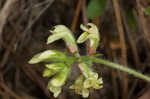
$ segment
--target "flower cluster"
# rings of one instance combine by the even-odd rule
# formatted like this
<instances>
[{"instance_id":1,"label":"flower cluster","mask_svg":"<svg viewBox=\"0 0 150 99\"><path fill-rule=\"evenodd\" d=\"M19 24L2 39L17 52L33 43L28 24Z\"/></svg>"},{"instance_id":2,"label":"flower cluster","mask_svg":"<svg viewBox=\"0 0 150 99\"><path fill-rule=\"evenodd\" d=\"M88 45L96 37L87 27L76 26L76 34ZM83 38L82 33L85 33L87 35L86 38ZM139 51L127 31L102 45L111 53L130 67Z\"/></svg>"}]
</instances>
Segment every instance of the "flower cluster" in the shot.
<instances>
[{"instance_id":1,"label":"flower cluster","mask_svg":"<svg viewBox=\"0 0 150 99\"><path fill-rule=\"evenodd\" d=\"M98 74L91 69L86 63L80 63L79 66L80 70L82 71L83 75L80 75L77 79L74 84L70 86L71 89L75 89L75 91L76 93L81 95L86 98L89 96L89 92L88 88L90 88L99 89L103 87L103 82L102 78L98 78Z\"/></svg>"},{"instance_id":2,"label":"flower cluster","mask_svg":"<svg viewBox=\"0 0 150 99\"><path fill-rule=\"evenodd\" d=\"M59 51L53 50L47 50L43 52L37 54L28 62L31 64L33 64L41 62L51 62L51 64L46 64L45 67L46 67L43 72L43 77L52 77L48 83L48 89L52 92L54 93L54 97L56 97L61 93L62 87L65 83L71 71L71 65L76 61L78 61L79 62L78 67L80 68L82 75L79 76L73 85L70 86L71 89L75 89L75 91L76 93L81 95L84 97L88 97L89 95L89 88L99 89L103 87L102 84L103 83L102 78L98 78L98 74L91 69L92 62L90 61L82 61L80 60L80 56L76 42L72 32L65 26L63 25L56 25L53 30L51 30L49 31L53 34L48 37L47 44L49 44L57 40L62 39L64 40L69 50L72 54L71 56L67 54L63 53ZM98 45L99 41L99 33L97 28L94 24L90 23L87 25L90 26L89 28L85 26L81 25L81 29L84 31L81 35L77 41L77 43L82 43L89 39L89 49L88 54L91 55L96 53L96 49Z\"/></svg>"},{"instance_id":3,"label":"flower cluster","mask_svg":"<svg viewBox=\"0 0 150 99\"><path fill-rule=\"evenodd\" d=\"M61 87L64 85L67 78L70 72L70 66L67 64L66 59L67 61L67 57L64 53L54 50L49 50L45 51L35 55L29 62L31 64L33 64L41 62L56 62L58 63L46 64L46 67L44 71L43 72L43 77L52 77L50 76L55 75L49 82L48 85L49 90L54 93L54 97L56 97L60 94L61 90Z\"/></svg>"}]
</instances>

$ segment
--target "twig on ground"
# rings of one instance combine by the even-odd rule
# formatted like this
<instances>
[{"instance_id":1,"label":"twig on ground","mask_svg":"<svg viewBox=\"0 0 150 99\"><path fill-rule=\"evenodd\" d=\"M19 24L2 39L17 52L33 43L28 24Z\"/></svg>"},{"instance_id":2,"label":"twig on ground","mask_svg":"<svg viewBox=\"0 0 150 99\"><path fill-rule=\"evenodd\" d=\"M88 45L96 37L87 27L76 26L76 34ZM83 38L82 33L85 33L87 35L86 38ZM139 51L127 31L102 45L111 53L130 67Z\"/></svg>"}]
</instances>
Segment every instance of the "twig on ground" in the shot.
<instances>
[{"instance_id":1,"label":"twig on ground","mask_svg":"<svg viewBox=\"0 0 150 99\"><path fill-rule=\"evenodd\" d=\"M119 96L118 90L117 81L116 83L117 74L116 70L112 70L111 75L112 73L112 83L113 91L114 99L118 99L118 94ZM106 41L105 46L106 44L106 52L109 59L113 61L115 59L115 55L114 51L110 48L110 44L108 43L112 42L108 39L110 38L106 38L107 37L110 37L106 35L105 36Z\"/></svg>"},{"instance_id":2,"label":"twig on ground","mask_svg":"<svg viewBox=\"0 0 150 99\"><path fill-rule=\"evenodd\" d=\"M13 7L13 4L18 0L7 0L4 6L0 11L0 44L4 42L3 41L2 35L3 29L7 21L7 19Z\"/></svg>"},{"instance_id":3,"label":"twig on ground","mask_svg":"<svg viewBox=\"0 0 150 99\"><path fill-rule=\"evenodd\" d=\"M19 96L15 93L3 83L1 82L0 81L0 86L7 92L12 96L17 99L21 99L23 98Z\"/></svg>"},{"instance_id":4,"label":"twig on ground","mask_svg":"<svg viewBox=\"0 0 150 99\"><path fill-rule=\"evenodd\" d=\"M55 0L49 0L49 1L46 6L42 9L38 15L38 16L35 17L34 20L33 20L30 22L29 23L25 30L24 30L22 34L23 34L21 39L22 41L23 42L24 42L24 40L26 36L29 32L28 32L32 27L35 23L36 21L37 23L37 20L42 16L40 15L44 15L43 14L51 5L54 1ZM22 43L20 46L21 47L24 43Z\"/></svg>"},{"instance_id":5,"label":"twig on ground","mask_svg":"<svg viewBox=\"0 0 150 99\"><path fill-rule=\"evenodd\" d=\"M139 18L141 22L141 25L140 25L143 29L143 31L145 35L149 45L150 45L150 37L146 23L146 19L145 19L144 15L141 4L140 5L140 0L136 0L137 8L139 14Z\"/></svg>"},{"instance_id":6,"label":"twig on ground","mask_svg":"<svg viewBox=\"0 0 150 99\"><path fill-rule=\"evenodd\" d=\"M123 22L125 26L125 28L127 32L127 36L129 40L129 42L131 46L132 51L133 53L136 66L137 69L138 67L141 63L140 64L140 60L137 50L136 42L134 38L132 37L134 32L132 31L131 30L128 25L127 20L125 16L126 16L124 12L125 12L122 8L121 12L122 11Z\"/></svg>"},{"instance_id":7,"label":"twig on ground","mask_svg":"<svg viewBox=\"0 0 150 99\"><path fill-rule=\"evenodd\" d=\"M86 2L87 1L83 0L82 7L82 14L83 24L86 25L87 25L88 21L88 18L86 10Z\"/></svg>"},{"instance_id":8,"label":"twig on ground","mask_svg":"<svg viewBox=\"0 0 150 99\"><path fill-rule=\"evenodd\" d=\"M81 8L81 7L83 0L78 0L77 6L75 11L72 23L71 28L72 32L75 32L76 27L78 20Z\"/></svg>"},{"instance_id":9,"label":"twig on ground","mask_svg":"<svg viewBox=\"0 0 150 99\"><path fill-rule=\"evenodd\" d=\"M112 0L113 2L114 9L115 11L115 15L116 17L118 30L120 38L121 49L122 53L121 56L122 60L121 58L123 65L127 66L128 65L127 62L127 57L126 44L124 35L123 26L121 20L120 8L118 2L118 0ZM122 99L127 99L128 86L128 82L127 73L123 73L123 88Z\"/></svg>"}]
</instances>

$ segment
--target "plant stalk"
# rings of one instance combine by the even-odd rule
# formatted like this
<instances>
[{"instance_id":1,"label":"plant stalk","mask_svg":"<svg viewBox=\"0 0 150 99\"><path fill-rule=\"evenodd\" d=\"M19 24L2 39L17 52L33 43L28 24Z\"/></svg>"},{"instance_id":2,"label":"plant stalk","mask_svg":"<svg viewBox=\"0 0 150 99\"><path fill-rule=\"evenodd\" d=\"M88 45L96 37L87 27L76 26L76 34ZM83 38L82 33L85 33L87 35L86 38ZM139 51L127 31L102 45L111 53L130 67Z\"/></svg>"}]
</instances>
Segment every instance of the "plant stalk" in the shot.
<instances>
[{"instance_id":1,"label":"plant stalk","mask_svg":"<svg viewBox=\"0 0 150 99\"><path fill-rule=\"evenodd\" d=\"M107 66L118 70L123 71L135 76L136 77L140 78L149 82L150 82L150 77L139 72L137 72L137 71L122 65L111 62L103 59L96 58L92 58L92 61L98 63L103 64Z\"/></svg>"}]
</instances>

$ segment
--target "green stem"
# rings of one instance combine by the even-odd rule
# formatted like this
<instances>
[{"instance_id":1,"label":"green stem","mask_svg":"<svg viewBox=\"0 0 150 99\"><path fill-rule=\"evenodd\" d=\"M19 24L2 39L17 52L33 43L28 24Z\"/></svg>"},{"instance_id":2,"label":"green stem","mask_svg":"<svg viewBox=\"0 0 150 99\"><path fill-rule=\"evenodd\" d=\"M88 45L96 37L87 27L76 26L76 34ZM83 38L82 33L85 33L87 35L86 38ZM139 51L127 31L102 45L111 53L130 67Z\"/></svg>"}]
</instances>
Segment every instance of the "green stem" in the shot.
<instances>
[{"instance_id":1,"label":"green stem","mask_svg":"<svg viewBox=\"0 0 150 99\"><path fill-rule=\"evenodd\" d=\"M139 72L137 72L137 71L122 65L111 62L103 59L96 58L92 58L92 61L98 63L103 64L112 68L114 68L128 73L133 75L137 77L145 80L149 82L150 82L150 77L143 74Z\"/></svg>"}]
</instances>

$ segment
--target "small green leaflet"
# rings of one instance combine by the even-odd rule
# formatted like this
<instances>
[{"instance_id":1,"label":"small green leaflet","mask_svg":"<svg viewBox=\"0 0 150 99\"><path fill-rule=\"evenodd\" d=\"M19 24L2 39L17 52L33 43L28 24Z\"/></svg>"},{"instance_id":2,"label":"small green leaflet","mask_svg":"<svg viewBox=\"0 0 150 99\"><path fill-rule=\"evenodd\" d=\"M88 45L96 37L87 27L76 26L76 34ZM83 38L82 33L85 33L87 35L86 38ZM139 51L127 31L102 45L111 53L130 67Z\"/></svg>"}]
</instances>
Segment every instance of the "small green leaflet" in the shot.
<instances>
[{"instance_id":1,"label":"small green leaflet","mask_svg":"<svg viewBox=\"0 0 150 99\"><path fill-rule=\"evenodd\" d=\"M90 0L89 4L88 5L87 11L88 15L88 18L92 19L98 16L99 16L103 13L106 6L106 0Z\"/></svg>"},{"instance_id":2,"label":"small green leaflet","mask_svg":"<svg viewBox=\"0 0 150 99\"><path fill-rule=\"evenodd\" d=\"M148 6L145 10L145 14L148 15L150 15L150 6Z\"/></svg>"},{"instance_id":3,"label":"small green leaflet","mask_svg":"<svg viewBox=\"0 0 150 99\"><path fill-rule=\"evenodd\" d=\"M128 24L131 30L134 31L136 28L136 22L134 18L134 16L132 10L133 9L130 9L126 10L126 13Z\"/></svg>"}]
</instances>

